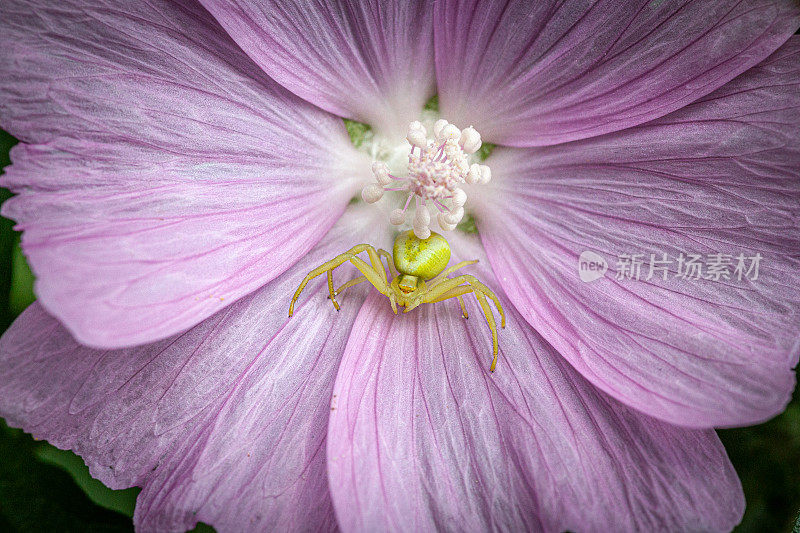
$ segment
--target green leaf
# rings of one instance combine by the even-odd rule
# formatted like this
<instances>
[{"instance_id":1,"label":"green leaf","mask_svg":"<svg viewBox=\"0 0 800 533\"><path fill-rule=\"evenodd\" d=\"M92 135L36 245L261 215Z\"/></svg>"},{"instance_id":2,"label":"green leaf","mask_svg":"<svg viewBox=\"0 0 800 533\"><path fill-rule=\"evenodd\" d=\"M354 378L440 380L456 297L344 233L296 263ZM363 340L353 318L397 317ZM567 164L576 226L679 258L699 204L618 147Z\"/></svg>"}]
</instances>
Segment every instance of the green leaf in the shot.
<instances>
[{"instance_id":1,"label":"green leaf","mask_svg":"<svg viewBox=\"0 0 800 533\"><path fill-rule=\"evenodd\" d=\"M2 294L0 301L0 331L4 331L10 324L13 319L35 300L33 289L34 278L21 250L19 244L20 233L13 231L13 221L0 217L0 262L2 266L0 278L0 290ZM0 130L0 167L4 168L10 164L10 150L18 141L6 132ZM0 189L0 203L12 196L11 192L5 189Z\"/></svg>"},{"instance_id":2,"label":"green leaf","mask_svg":"<svg viewBox=\"0 0 800 533\"><path fill-rule=\"evenodd\" d=\"M141 491L138 487L122 490L113 490L106 487L98 480L92 478L81 458L69 451L58 449L43 441L37 441L20 429L10 428L0 418L0 518L0 531L33 532L45 531L82 532L88 531L99 532L133 531L132 518L137 495ZM216 529L200 521L191 533L213 533Z\"/></svg>"},{"instance_id":3,"label":"green leaf","mask_svg":"<svg viewBox=\"0 0 800 533\"><path fill-rule=\"evenodd\" d=\"M478 234L478 229L474 217L470 214L465 214L461 222L457 225L457 229L464 233L471 234Z\"/></svg>"},{"instance_id":4,"label":"green leaf","mask_svg":"<svg viewBox=\"0 0 800 533\"><path fill-rule=\"evenodd\" d=\"M428 100L424 106L424 110L433 112L439 114L439 101L438 94L435 94Z\"/></svg>"},{"instance_id":5,"label":"green leaf","mask_svg":"<svg viewBox=\"0 0 800 533\"><path fill-rule=\"evenodd\" d=\"M61 468L67 472L78 486L94 503L107 509L121 513L129 517L133 516L137 496L141 489L137 487L121 490L113 490L107 487L101 482L91 476L89 469L80 457L67 450L61 450L42 441L34 450L35 456L41 461Z\"/></svg>"},{"instance_id":6,"label":"green leaf","mask_svg":"<svg viewBox=\"0 0 800 533\"><path fill-rule=\"evenodd\" d=\"M347 119L343 119L344 123L352 144L357 148L361 147L372 131L370 126L364 123L359 122Z\"/></svg>"},{"instance_id":7,"label":"green leaf","mask_svg":"<svg viewBox=\"0 0 800 533\"><path fill-rule=\"evenodd\" d=\"M496 144L488 143L483 142L476 154L480 161L485 161L491 154L497 146Z\"/></svg>"},{"instance_id":8,"label":"green leaf","mask_svg":"<svg viewBox=\"0 0 800 533\"><path fill-rule=\"evenodd\" d=\"M10 324L15 316L10 311L9 302L12 280L12 263L13 251L17 242L17 236L12 229L13 222L0 216L0 332L4 331ZM4 131L0 130L0 169L10 164L9 150L18 141ZM0 188L0 204L11 197L10 191Z\"/></svg>"},{"instance_id":9,"label":"green leaf","mask_svg":"<svg viewBox=\"0 0 800 533\"><path fill-rule=\"evenodd\" d=\"M88 498L67 473L57 467L39 462L35 455L36 447L44 446L21 431L8 428L4 423L0 423L0 517L0 529L7 531L30 532L47 531L80 532L91 531L102 532L133 531L131 519L118 513L98 507Z\"/></svg>"},{"instance_id":10,"label":"green leaf","mask_svg":"<svg viewBox=\"0 0 800 533\"><path fill-rule=\"evenodd\" d=\"M794 397L782 414L763 424L746 428L726 429L717 431L741 480L747 503L746 514L735 532L740 533L771 531L791 531L796 522L795 517L800 504L800 390L796 390Z\"/></svg>"},{"instance_id":11,"label":"green leaf","mask_svg":"<svg viewBox=\"0 0 800 533\"><path fill-rule=\"evenodd\" d=\"M19 240L17 237L12 251L11 278L11 284L8 304L8 308L12 316L17 316L36 299L33 291L34 277L30 269L19 245Z\"/></svg>"}]
</instances>

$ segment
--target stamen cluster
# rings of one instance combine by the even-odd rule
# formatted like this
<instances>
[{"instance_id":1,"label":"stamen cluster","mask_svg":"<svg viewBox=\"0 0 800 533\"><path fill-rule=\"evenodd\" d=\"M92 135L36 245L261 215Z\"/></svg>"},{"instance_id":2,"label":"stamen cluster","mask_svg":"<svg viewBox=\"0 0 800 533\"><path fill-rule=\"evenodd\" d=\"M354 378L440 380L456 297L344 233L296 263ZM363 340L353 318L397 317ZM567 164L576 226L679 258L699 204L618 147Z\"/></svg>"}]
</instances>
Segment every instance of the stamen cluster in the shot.
<instances>
[{"instance_id":1,"label":"stamen cluster","mask_svg":"<svg viewBox=\"0 0 800 533\"><path fill-rule=\"evenodd\" d=\"M430 235L431 216L428 206L429 201L436 210L439 225L443 231L453 231L464 216L464 205L468 197L460 184L485 184L491 180L491 172L488 166L470 162L470 155L475 153L482 145L480 134L471 126L462 130L442 119L436 122L433 127L434 138L429 140L426 128L416 120L409 125L406 139L411 145L407 176L397 177L390 173L386 163L379 161L373 162L372 169L377 183L368 184L362 191L362 199L368 203L378 202L386 191L408 191L408 197L403 208L392 211L389 218L391 223L398 226L405 223L407 211L413 198L415 202L415 213L413 221L413 229L416 236L426 240Z\"/></svg>"}]
</instances>

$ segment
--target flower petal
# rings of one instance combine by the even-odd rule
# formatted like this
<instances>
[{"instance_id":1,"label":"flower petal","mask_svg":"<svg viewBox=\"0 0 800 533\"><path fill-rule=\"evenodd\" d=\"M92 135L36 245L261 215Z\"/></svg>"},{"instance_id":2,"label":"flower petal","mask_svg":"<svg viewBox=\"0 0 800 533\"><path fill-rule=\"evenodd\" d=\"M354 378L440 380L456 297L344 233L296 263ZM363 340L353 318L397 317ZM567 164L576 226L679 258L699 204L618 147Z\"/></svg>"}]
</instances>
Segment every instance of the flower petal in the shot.
<instances>
[{"instance_id":1,"label":"flower petal","mask_svg":"<svg viewBox=\"0 0 800 533\"><path fill-rule=\"evenodd\" d=\"M371 124L387 133L404 135L409 121L416 120L425 102L434 92L432 4L423 0L406 0L398 2L385 2L377 0L341 0L309 3L297 0L278 0L267 3L250 0L201 0L234 39L266 73L296 94L330 112Z\"/></svg>"},{"instance_id":2,"label":"flower petal","mask_svg":"<svg viewBox=\"0 0 800 533\"><path fill-rule=\"evenodd\" d=\"M20 222L24 248L38 279L36 291L44 308L64 322L80 342L97 347L118 347L150 342L186 329L277 276L304 254L338 218L357 187L355 171L370 172L367 163L353 150L341 121L303 102L267 78L237 47L204 9L165 2L96 4L4 1L0 18L0 123L24 142L12 150L13 163L0 183L19 194L4 205L3 214Z\"/></svg>"},{"instance_id":3,"label":"flower petal","mask_svg":"<svg viewBox=\"0 0 800 533\"><path fill-rule=\"evenodd\" d=\"M700 427L747 424L764 420L781 411L790 399L800 344L800 95L800 39L793 38L767 61L697 103L657 121L622 132L556 147L498 152L490 158L497 190L481 199L479 228L493 267L511 300L526 319L591 382L630 406L673 423ZM732 254L719 263L729 277L716 280L710 269L683 279L688 269L678 266L680 254L700 254L699 263L714 264L713 254ZM588 284L580 281L578 259L585 250L599 254L610 266L606 275ZM758 270L736 272L739 254L744 254L743 268L750 270L758 253L762 256ZM628 267L635 253L643 263L638 280Z\"/></svg>"},{"instance_id":4,"label":"flower petal","mask_svg":"<svg viewBox=\"0 0 800 533\"><path fill-rule=\"evenodd\" d=\"M737 477L715 432L678 428L635 412L595 389L537 335L511 306L507 304L508 326L500 332L500 355L495 373L488 372L491 351L486 326L471 296L467 297L471 318L464 320L455 301L423 306L406 315L393 316L385 298L372 293L358 316L337 375L327 443L330 485L339 525L346 531L439 530L470 531L633 531L730 530L742 516L744 501ZM478 244L454 236L450 241L460 258L484 258ZM468 269L491 287L497 287L485 262Z\"/></svg>"},{"instance_id":5,"label":"flower petal","mask_svg":"<svg viewBox=\"0 0 800 533\"><path fill-rule=\"evenodd\" d=\"M488 141L515 146L540 146L585 138L630 127L667 114L707 94L767 57L800 27L800 5L784 0L724 0L709 2L648 0L554 1L534 3L523 0L484 2L476 0L446 0L436 3L435 41L437 78L442 115L458 124L473 124Z\"/></svg>"},{"instance_id":6,"label":"flower petal","mask_svg":"<svg viewBox=\"0 0 800 533\"><path fill-rule=\"evenodd\" d=\"M136 512L136 525L143 530L187 530L199 520L229 531L261 530L332 529L334 519L325 476L325 439L334 377L349 331L366 293L366 284L340 296L341 312L335 312L326 298L324 276L309 284L291 321L285 316L292 293L307 271L363 239L375 240L379 214L370 208L346 214L325 239L297 267L183 334L154 344L125 350L99 351L78 345L57 321L46 314L38 304L31 305L0 340L0 417L62 448L73 448L85 459L95 477L114 488L143 485ZM349 278L354 270L346 266L336 271L337 284Z\"/></svg>"}]
</instances>

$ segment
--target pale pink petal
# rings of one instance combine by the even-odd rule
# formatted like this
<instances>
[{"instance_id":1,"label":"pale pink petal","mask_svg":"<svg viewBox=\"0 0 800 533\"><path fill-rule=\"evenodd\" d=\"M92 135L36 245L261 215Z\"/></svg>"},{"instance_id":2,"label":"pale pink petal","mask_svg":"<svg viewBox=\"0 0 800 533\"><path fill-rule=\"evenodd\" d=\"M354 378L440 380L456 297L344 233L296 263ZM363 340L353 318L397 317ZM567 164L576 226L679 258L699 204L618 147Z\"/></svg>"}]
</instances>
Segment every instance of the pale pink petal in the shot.
<instances>
[{"instance_id":1,"label":"pale pink petal","mask_svg":"<svg viewBox=\"0 0 800 533\"><path fill-rule=\"evenodd\" d=\"M442 0L435 5L436 70L442 116L459 124L473 124L488 141L515 146L539 146L580 139L633 126L664 115L704 96L768 56L800 27L800 6L792 0L719 0L712 2L677 0L525 1Z\"/></svg>"},{"instance_id":2,"label":"pale pink petal","mask_svg":"<svg viewBox=\"0 0 800 533\"><path fill-rule=\"evenodd\" d=\"M22 244L37 277L36 291L42 305L66 325L81 343L101 347L126 346L164 338L193 325L275 277L300 258L332 226L357 188L356 172L369 169L353 150L341 121L305 103L266 77L238 48L204 9L165 2L99 4L80 2L41 2L3 2L0 15L0 124L24 142L12 150L12 163L0 183L19 194L4 205L3 214L16 220L24 232Z\"/></svg>"},{"instance_id":3,"label":"pale pink petal","mask_svg":"<svg viewBox=\"0 0 800 533\"><path fill-rule=\"evenodd\" d=\"M325 474L325 441L333 381L349 331L366 294L366 284L340 296L341 312L337 313L326 299L324 276L311 283L302 296L293 319L286 318L290 297L304 275L312 268L363 240L382 243L374 228L380 215L370 210L346 214L320 244L292 270L181 335L150 345L124 350L98 351L78 345L64 328L34 303L0 339L0 417L60 447L75 449L89 465L93 475L113 488L143 485L136 512L136 525L143 530L187 530L200 520L225 531L333 529L334 517ZM356 274L346 265L336 272L337 284Z\"/></svg>"},{"instance_id":4,"label":"pale pink petal","mask_svg":"<svg viewBox=\"0 0 800 533\"><path fill-rule=\"evenodd\" d=\"M432 3L421 0L386 1L374 0L340 0L310 3L299 0L281 0L266 2L247 0L201 0L234 39L266 73L296 94L330 112L371 124L388 134L404 133L409 121L416 120L425 102L434 92Z\"/></svg>"},{"instance_id":5,"label":"pale pink petal","mask_svg":"<svg viewBox=\"0 0 800 533\"><path fill-rule=\"evenodd\" d=\"M504 297L509 324L500 333L500 355L495 373L489 373L490 349L488 330L472 297L467 297L471 317L464 321L454 300L423 306L406 315L393 316L385 297L372 293L359 313L336 379L327 445L330 485L339 525L346 531L567 531L641 531L730 530L739 520L745 507L738 479L714 431L679 428L633 411L593 387L534 332ZM498 289L478 244L454 236L450 241L460 258L480 258L483 262L466 270Z\"/></svg>"},{"instance_id":6,"label":"pale pink petal","mask_svg":"<svg viewBox=\"0 0 800 533\"><path fill-rule=\"evenodd\" d=\"M592 383L629 405L670 422L699 427L748 424L764 420L782 411L791 396L800 342L800 38L793 38L767 61L697 103L657 121L622 132L557 147L499 152L490 158L497 188L479 199L479 229L495 272L520 313ZM599 254L608 264L608 272L596 281L582 282L578 270L579 256L587 250ZM679 254L701 254L703 280L678 276ZM642 253L640 279L616 279L620 275L631 277L620 256ZM730 277L715 280L708 254L730 254L721 270ZM758 271L749 272L756 253L762 256ZM744 270L737 273L738 254L744 254Z\"/></svg>"}]
</instances>

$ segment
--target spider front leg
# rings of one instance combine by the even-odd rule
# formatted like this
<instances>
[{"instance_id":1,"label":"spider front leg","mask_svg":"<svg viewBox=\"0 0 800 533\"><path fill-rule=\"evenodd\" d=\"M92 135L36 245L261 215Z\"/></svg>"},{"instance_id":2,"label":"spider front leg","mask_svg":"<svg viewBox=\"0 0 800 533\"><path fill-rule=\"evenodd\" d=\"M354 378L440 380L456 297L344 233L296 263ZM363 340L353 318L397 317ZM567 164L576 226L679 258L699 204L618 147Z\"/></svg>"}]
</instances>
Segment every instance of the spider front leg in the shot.
<instances>
[{"instance_id":1,"label":"spider front leg","mask_svg":"<svg viewBox=\"0 0 800 533\"><path fill-rule=\"evenodd\" d=\"M462 295L469 293L472 289L468 286L464 286L467 290L462 292L458 292L458 287L447 292L450 293L454 293L440 299L436 301L439 301L456 297L464 319L468 319L469 317ZM438 280L439 281L449 280L448 276L444 276L444 277Z\"/></svg>"},{"instance_id":2,"label":"spider front leg","mask_svg":"<svg viewBox=\"0 0 800 533\"><path fill-rule=\"evenodd\" d=\"M480 261L477 260L469 260L465 261L462 261L453 266L448 268L442 272L430 281L428 285L435 286L443 280L449 279L448 275L464 267L476 264Z\"/></svg>"},{"instance_id":3,"label":"spider front leg","mask_svg":"<svg viewBox=\"0 0 800 533\"><path fill-rule=\"evenodd\" d=\"M455 297L460 297L471 292L475 295L482 310L492 335L493 352L493 358L489 371L494 371L496 366L498 351L497 329L494 317L486 298L487 296L492 300L501 316L501 327L505 328L505 315L499 300L491 290L473 276L469 275L464 275L451 279L443 280L432 288L424 295L421 303L434 303ZM469 285L461 285L465 282Z\"/></svg>"},{"instance_id":4,"label":"spider front leg","mask_svg":"<svg viewBox=\"0 0 800 533\"><path fill-rule=\"evenodd\" d=\"M336 310L339 311L340 307L338 303L335 299L335 294L332 275L332 270L328 270L326 274L327 274L327 283L329 291L329 298L332 302Z\"/></svg>"},{"instance_id":5,"label":"spider front leg","mask_svg":"<svg viewBox=\"0 0 800 533\"><path fill-rule=\"evenodd\" d=\"M385 271L379 256L373 246L366 244L360 244L311 271L301 282L292 299L289 311L289 318L293 315L295 303L306 285L314 278L327 272L329 294L337 311L339 306L335 299L335 293L333 289L332 270L349 260L376 289L383 294L388 296L389 289ZM371 266L356 255L367 250L373 266ZM376 263L380 266L376 269Z\"/></svg>"},{"instance_id":6,"label":"spider front leg","mask_svg":"<svg viewBox=\"0 0 800 533\"><path fill-rule=\"evenodd\" d=\"M334 291L334 296L337 296L344 292L348 288L363 282L367 281L366 277L362 275L347 282L346 282Z\"/></svg>"},{"instance_id":7,"label":"spider front leg","mask_svg":"<svg viewBox=\"0 0 800 533\"><path fill-rule=\"evenodd\" d=\"M468 319L469 317L463 298L464 295L474 291L469 285L462 285L451 289L435 299L430 301L423 300L419 303L435 303L453 298L457 298L461 309L463 318ZM450 278L445 278L443 279L447 280Z\"/></svg>"},{"instance_id":8,"label":"spider front leg","mask_svg":"<svg viewBox=\"0 0 800 533\"><path fill-rule=\"evenodd\" d=\"M380 259L385 258L387 263L387 268L389 269L392 279L398 275L393 263L392 256L386 250L378 249L376 251ZM368 280L363 275L341 285L340 287L333 291L333 295L329 297L329 299L342 293L348 288ZM373 268L376 268L376 271L380 271L375 266L373 259L371 255L371 260ZM379 263L383 268L383 262Z\"/></svg>"},{"instance_id":9,"label":"spider front leg","mask_svg":"<svg viewBox=\"0 0 800 533\"><path fill-rule=\"evenodd\" d=\"M382 249L378 249L377 254L383 258L385 258L387 263L387 267L389 270L392 279L400 274L395 268L393 258L391 254L387 251Z\"/></svg>"},{"instance_id":10,"label":"spider front leg","mask_svg":"<svg viewBox=\"0 0 800 533\"><path fill-rule=\"evenodd\" d=\"M429 282L431 287L438 285L442 281L450 279L448 275L462 268L478 263L478 260L465 260L467 261L462 261L453 266L448 268L438 275L432 280ZM457 295L458 300L462 313L462 315L465 319L469 318L464 301L461 295Z\"/></svg>"},{"instance_id":11,"label":"spider front leg","mask_svg":"<svg viewBox=\"0 0 800 533\"><path fill-rule=\"evenodd\" d=\"M477 294L479 293L491 299L498 311L501 317L501 328L505 328L505 316L504 311L500 302L496 295L485 285L472 275L461 275L451 279L444 279L432 286L428 286L428 290L421 300L414 305L406 308L407 312L422 303L431 303L473 292ZM473 290L467 290L463 292L453 293L445 298L441 297L452 290L461 287L463 283L468 283Z\"/></svg>"}]
</instances>

